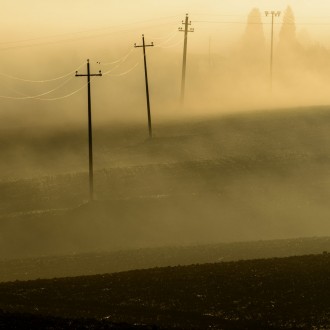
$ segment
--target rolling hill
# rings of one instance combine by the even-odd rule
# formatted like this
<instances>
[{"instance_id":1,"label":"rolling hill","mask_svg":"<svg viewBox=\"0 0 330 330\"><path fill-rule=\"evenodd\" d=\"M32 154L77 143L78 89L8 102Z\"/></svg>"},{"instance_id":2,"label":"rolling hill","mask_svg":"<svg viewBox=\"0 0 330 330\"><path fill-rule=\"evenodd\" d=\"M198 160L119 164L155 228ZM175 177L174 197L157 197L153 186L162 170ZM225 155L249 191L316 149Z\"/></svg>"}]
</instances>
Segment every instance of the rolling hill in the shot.
<instances>
[{"instance_id":1,"label":"rolling hill","mask_svg":"<svg viewBox=\"0 0 330 330\"><path fill-rule=\"evenodd\" d=\"M120 124L95 128L95 191L98 199L92 203L86 203L88 193L86 139L86 132L81 128L26 130L0 132L0 143L5 161L1 164L2 180L0 184L1 197L0 214L0 258L5 259L133 249L153 247L191 245L225 242L265 240L325 236L330 236L330 210L328 206L330 195L330 157L330 113L327 107L306 108L252 112L208 118L155 124L155 139L147 140L145 126Z\"/></svg>"}]
</instances>

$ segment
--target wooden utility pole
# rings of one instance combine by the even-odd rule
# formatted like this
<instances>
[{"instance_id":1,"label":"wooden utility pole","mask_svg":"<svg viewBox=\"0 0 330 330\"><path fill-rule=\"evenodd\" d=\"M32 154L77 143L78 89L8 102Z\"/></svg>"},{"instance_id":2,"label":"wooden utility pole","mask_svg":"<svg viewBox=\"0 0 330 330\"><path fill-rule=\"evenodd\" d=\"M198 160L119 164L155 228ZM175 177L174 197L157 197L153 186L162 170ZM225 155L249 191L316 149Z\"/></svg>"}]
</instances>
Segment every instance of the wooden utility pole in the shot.
<instances>
[{"instance_id":1,"label":"wooden utility pole","mask_svg":"<svg viewBox=\"0 0 330 330\"><path fill-rule=\"evenodd\" d=\"M211 49L211 45L212 39L210 35L209 38L209 70L211 69L212 65L212 60Z\"/></svg>"},{"instance_id":2,"label":"wooden utility pole","mask_svg":"<svg viewBox=\"0 0 330 330\"><path fill-rule=\"evenodd\" d=\"M189 21L189 18L187 13L186 16L185 21L182 21L182 24L185 26L184 29L181 27L179 29L180 32L184 32L184 41L183 56L182 71L181 90L181 104L183 107L184 103L185 91L186 69L187 51L187 44L188 36L188 32L194 32L194 30L193 28L189 28L188 30L188 26L191 25L191 21Z\"/></svg>"},{"instance_id":3,"label":"wooden utility pole","mask_svg":"<svg viewBox=\"0 0 330 330\"><path fill-rule=\"evenodd\" d=\"M75 76L78 77L87 77L88 99L88 131L89 153L89 200L92 201L94 200L94 188L93 167L93 151L92 130L92 121L91 100L91 96L90 77L93 76L102 76L102 74L100 70L99 73L95 74L91 74L90 71L90 64L88 59L87 62L87 74L78 74L77 70Z\"/></svg>"},{"instance_id":4,"label":"wooden utility pole","mask_svg":"<svg viewBox=\"0 0 330 330\"><path fill-rule=\"evenodd\" d=\"M145 78L146 92L147 106L148 124L149 134L149 138L152 138L152 128L151 113L150 106L149 91L148 78L147 69L146 52L145 48L148 47L153 47L154 45L152 41L151 44L147 45L145 44L144 33L142 36L142 45L137 46L135 42L134 47L137 48L141 47L143 48L144 62Z\"/></svg>"},{"instance_id":5,"label":"wooden utility pole","mask_svg":"<svg viewBox=\"0 0 330 330\"><path fill-rule=\"evenodd\" d=\"M274 17L279 17L281 13L280 11L265 11L265 14L266 16L271 15L271 42L270 61L270 90L272 94L273 76L273 48L274 30Z\"/></svg>"}]
</instances>

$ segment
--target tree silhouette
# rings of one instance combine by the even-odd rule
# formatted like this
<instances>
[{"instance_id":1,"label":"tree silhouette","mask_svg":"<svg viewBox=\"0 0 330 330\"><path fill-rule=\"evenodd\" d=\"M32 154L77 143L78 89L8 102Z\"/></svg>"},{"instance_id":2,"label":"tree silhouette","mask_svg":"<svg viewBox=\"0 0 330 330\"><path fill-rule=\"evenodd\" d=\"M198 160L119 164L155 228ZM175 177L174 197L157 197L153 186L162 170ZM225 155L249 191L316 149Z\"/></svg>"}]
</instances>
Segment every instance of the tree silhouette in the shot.
<instances>
[{"instance_id":1,"label":"tree silhouette","mask_svg":"<svg viewBox=\"0 0 330 330\"><path fill-rule=\"evenodd\" d=\"M246 29L242 40L245 45L249 46L249 48L253 48L256 49L265 47L265 39L262 22L261 19L261 14L259 9L255 8L253 9L252 9L248 16Z\"/></svg>"},{"instance_id":2,"label":"tree silhouette","mask_svg":"<svg viewBox=\"0 0 330 330\"><path fill-rule=\"evenodd\" d=\"M281 76L282 83L289 84L296 84L304 80L304 76L301 75L301 71L304 66L304 57L305 51L298 41L296 30L295 16L292 9L289 5L284 12L282 25L279 33L279 37L277 58L277 62L278 76Z\"/></svg>"},{"instance_id":3,"label":"tree silhouette","mask_svg":"<svg viewBox=\"0 0 330 330\"><path fill-rule=\"evenodd\" d=\"M259 9L255 8L251 10L248 16L246 29L244 34L241 40L241 45L240 50L243 56L247 58L251 62L259 62L260 58L264 57L265 51L265 38L261 18L261 14Z\"/></svg>"},{"instance_id":4,"label":"tree silhouette","mask_svg":"<svg viewBox=\"0 0 330 330\"><path fill-rule=\"evenodd\" d=\"M297 45L296 30L296 26L294 14L292 9L289 5L284 13L283 21L279 35L279 46L282 47L291 48L295 48Z\"/></svg>"}]
</instances>

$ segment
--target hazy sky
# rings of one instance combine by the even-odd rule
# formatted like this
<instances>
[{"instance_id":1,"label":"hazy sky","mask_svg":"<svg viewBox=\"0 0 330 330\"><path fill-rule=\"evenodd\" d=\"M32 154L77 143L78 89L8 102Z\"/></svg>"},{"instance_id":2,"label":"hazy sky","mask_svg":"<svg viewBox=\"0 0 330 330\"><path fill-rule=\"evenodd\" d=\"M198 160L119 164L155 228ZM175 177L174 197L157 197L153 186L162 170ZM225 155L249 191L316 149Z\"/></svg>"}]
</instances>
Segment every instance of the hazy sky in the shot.
<instances>
[{"instance_id":1,"label":"hazy sky","mask_svg":"<svg viewBox=\"0 0 330 330\"><path fill-rule=\"evenodd\" d=\"M314 36L317 32L323 40L330 36L330 0L324 0L186 0L64 0L1 0L2 23L5 28L2 32L2 48L6 46L3 42L50 36L65 33L78 32L100 28L108 28L115 25L119 25L132 24L132 26L125 26L132 28L136 22L144 22L148 20L150 30L154 27L172 23L174 28L176 20L179 25L181 19L187 11L193 21L207 20L219 22L207 26L208 30L222 29L227 32L231 22L245 22L247 13L254 7L258 7L261 11L268 10L284 10L289 4L293 8L299 28L307 28ZM195 28L205 29L206 23L196 23ZM137 33L142 33L137 29Z\"/></svg>"},{"instance_id":2,"label":"hazy sky","mask_svg":"<svg viewBox=\"0 0 330 330\"><path fill-rule=\"evenodd\" d=\"M206 68L198 67L196 58L201 57L210 64L211 55L225 60L231 57L233 50L244 33L248 15L253 8L257 8L261 11L267 49L270 50L270 17L264 16L264 11L276 10L282 12L281 17L275 19L274 37L277 42L285 10L289 4L295 14L298 36L304 36L304 40L320 43L330 48L330 0L179 0L18 0L1 0L2 25L0 45L1 62L0 71L3 97L0 101L15 109L32 103L25 100L20 102L6 97L21 98L27 95L52 97L68 95L79 87L85 81L76 79L56 87L54 94L47 85L29 84L22 79L45 79L56 77L72 72L81 65L85 65L87 58L91 59L92 71L101 69L103 73L109 72L110 64L130 53L129 61L125 62L114 74L125 74L141 63L141 51L133 49L134 43L141 43L141 34L145 34L147 43L153 41L158 48L153 50L150 59L150 72L157 72L151 77L157 77L161 83L155 90L167 90L169 86L174 86L174 81L168 82L169 69L176 73L175 79L179 82L182 54L183 34L177 31L187 12L195 30L189 39L189 67L188 74L194 70L200 72ZM141 66L129 76L130 82L139 81L143 87ZM221 69L230 71L230 66L220 62ZM142 89L140 103L144 96ZM36 106L42 104L36 100ZM100 80L94 84L104 83ZM132 90L137 90L133 85Z\"/></svg>"}]
</instances>

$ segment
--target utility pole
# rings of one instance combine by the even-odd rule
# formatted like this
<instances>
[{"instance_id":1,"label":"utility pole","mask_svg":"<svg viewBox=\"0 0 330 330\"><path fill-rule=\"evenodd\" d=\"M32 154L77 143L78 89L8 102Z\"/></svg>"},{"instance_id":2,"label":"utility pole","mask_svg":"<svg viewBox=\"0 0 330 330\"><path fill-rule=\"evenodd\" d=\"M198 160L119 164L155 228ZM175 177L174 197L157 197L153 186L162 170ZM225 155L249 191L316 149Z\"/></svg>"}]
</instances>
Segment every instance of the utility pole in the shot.
<instances>
[{"instance_id":1,"label":"utility pole","mask_svg":"<svg viewBox=\"0 0 330 330\"><path fill-rule=\"evenodd\" d=\"M92 201L94 200L94 188L93 167L93 151L92 130L92 121L91 100L91 96L90 77L93 76L102 76L102 74L100 70L99 73L95 74L91 74L90 71L90 64L88 58L87 61L87 74L78 74L77 70L75 76L78 77L87 77L88 99L88 131L89 153L89 200Z\"/></svg>"},{"instance_id":2,"label":"utility pole","mask_svg":"<svg viewBox=\"0 0 330 330\"><path fill-rule=\"evenodd\" d=\"M154 45L152 41L151 44L147 45L145 44L144 33L142 36L142 45L137 46L135 42L134 46L135 48L139 48L142 47L143 49L144 60L145 78L146 91L147 107L148 122L149 138L152 138L152 131L151 112L150 107L149 90L148 79L147 68L146 53L145 48L148 47L153 47Z\"/></svg>"},{"instance_id":3,"label":"utility pole","mask_svg":"<svg viewBox=\"0 0 330 330\"><path fill-rule=\"evenodd\" d=\"M209 38L209 70L211 69L212 65L212 60L211 49L211 45L212 39L210 35Z\"/></svg>"},{"instance_id":4,"label":"utility pole","mask_svg":"<svg viewBox=\"0 0 330 330\"><path fill-rule=\"evenodd\" d=\"M271 43L270 62L270 90L272 94L273 76L273 45L274 27L274 17L279 17L281 13L280 11L265 11L265 15L268 17L269 14L271 17Z\"/></svg>"},{"instance_id":5,"label":"utility pole","mask_svg":"<svg viewBox=\"0 0 330 330\"><path fill-rule=\"evenodd\" d=\"M184 30L181 26L179 29L180 32L184 32L184 41L183 58L182 71L181 90L181 106L185 105L184 104L185 90L186 70L187 49L188 32L194 32L194 29L192 28L188 28L189 25L191 25L191 21L189 21L189 18L187 13L186 16L185 21L182 21L183 26L184 24Z\"/></svg>"}]
</instances>

